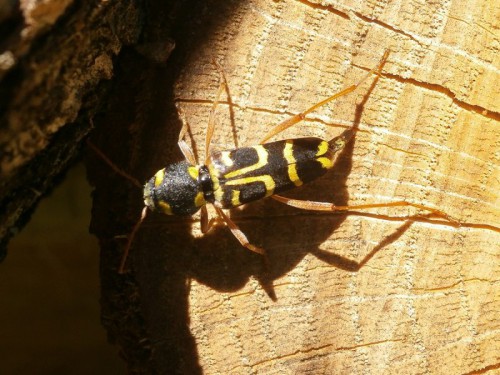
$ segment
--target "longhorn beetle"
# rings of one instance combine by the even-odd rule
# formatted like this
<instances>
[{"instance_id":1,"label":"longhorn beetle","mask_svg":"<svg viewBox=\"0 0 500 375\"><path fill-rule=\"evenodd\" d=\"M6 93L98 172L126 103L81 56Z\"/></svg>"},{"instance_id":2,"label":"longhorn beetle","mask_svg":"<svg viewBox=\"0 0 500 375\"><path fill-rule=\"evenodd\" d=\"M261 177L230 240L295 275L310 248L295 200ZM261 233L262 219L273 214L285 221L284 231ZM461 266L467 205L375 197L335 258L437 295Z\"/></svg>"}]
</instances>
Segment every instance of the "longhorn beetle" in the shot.
<instances>
[{"instance_id":1,"label":"longhorn beetle","mask_svg":"<svg viewBox=\"0 0 500 375\"><path fill-rule=\"evenodd\" d=\"M222 91L227 83L222 69L216 64L221 76L221 82L209 118L205 142L205 160L203 164L198 163L193 152L184 139L187 129L187 124L184 120L178 139L178 145L186 159L168 166L159 170L143 187L144 206L141 216L129 236L119 269L123 273L127 256L136 232L146 216L148 209L170 215L192 215L201 209L201 233L207 233L214 220L208 220L207 204L213 205L218 216L227 226L242 246L256 253L264 254L264 249L252 244L241 230L226 214L222 209L230 209L266 197L270 197L287 205L301 209L321 211L342 211L383 207L409 206L428 211L430 216L437 216L454 223L444 212L430 207L405 201L400 201L349 206L336 206L331 203L291 199L278 194L302 185L320 177L333 167L335 157L351 139L355 132L354 125L329 141L314 137L289 139L266 143L269 139L305 119L306 115L327 103L354 91L372 74L379 76L389 54L387 49L376 68L371 69L361 80L339 92L315 104L306 110L285 120L274 127L267 133L258 145L227 150L211 152L210 145L215 126L215 115ZM140 183L118 168L98 149L89 143L96 153L102 158L117 172L142 187Z\"/></svg>"}]
</instances>

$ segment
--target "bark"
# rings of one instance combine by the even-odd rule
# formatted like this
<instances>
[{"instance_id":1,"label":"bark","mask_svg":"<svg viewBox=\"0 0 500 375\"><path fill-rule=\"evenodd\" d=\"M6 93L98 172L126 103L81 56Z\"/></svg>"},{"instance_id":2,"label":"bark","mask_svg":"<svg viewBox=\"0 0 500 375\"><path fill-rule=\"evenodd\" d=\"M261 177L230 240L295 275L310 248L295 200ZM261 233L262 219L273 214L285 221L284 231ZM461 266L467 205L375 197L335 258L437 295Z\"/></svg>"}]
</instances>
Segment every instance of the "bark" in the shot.
<instances>
[{"instance_id":1,"label":"bark","mask_svg":"<svg viewBox=\"0 0 500 375\"><path fill-rule=\"evenodd\" d=\"M97 130L92 140L121 169L143 182L163 166L183 158L176 144L181 122L174 104L182 108L191 128L189 137L202 163L206 124L220 81L212 60L218 61L226 73L230 94L218 107L217 124L212 147L221 149L257 143L271 126L359 80L390 48L391 54L375 87L366 82L358 91L314 112L300 125L284 132L279 138L318 136L328 140L342 130L329 124L357 125L360 131L341 155L332 173L289 196L346 205L405 200L441 209L464 226L443 222L437 224L423 218L404 219L422 211L393 208L372 210L364 214L322 214L297 210L267 199L230 213L252 242L268 250L269 266L259 256L243 249L222 225L202 237L197 218L179 218L150 214L135 236L125 276L116 272L126 239L141 210L141 191L93 154L89 156L90 179L96 184L92 229L100 239L102 248L103 320L112 341L119 345L132 373L294 373L482 373L500 367L497 312L500 308L499 275L498 141L499 137L498 76L498 7L485 0L470 10L466 1L418 2L250 1L186 1L174 3L148 2L145 26L146 44L122 51L113 67L114 77L108 100L92 118ZM177 46L165 65L162 53L171 37Z\"/></svg>"},{"instance_id":2,"label":"bark","mask_svg":"<svg viewBox=\"0 0 500 375\"><path fill-rule=\"evenodd\" d=\"M113 1L103 3L96 1L83 2L59 1L37 2L33 1L11 2L4 2L0 10L1 49L0 60L0 172L0 248L3 253L10 237L23 227L39 200L50 191L68 167L79 156L83 140L92 128L91 117L96 112L107 91L107 81L113 76L113 60L123 46L134 43L140 35L142 10L135 1L125 3Z\"/></svg>"}]
</instances>

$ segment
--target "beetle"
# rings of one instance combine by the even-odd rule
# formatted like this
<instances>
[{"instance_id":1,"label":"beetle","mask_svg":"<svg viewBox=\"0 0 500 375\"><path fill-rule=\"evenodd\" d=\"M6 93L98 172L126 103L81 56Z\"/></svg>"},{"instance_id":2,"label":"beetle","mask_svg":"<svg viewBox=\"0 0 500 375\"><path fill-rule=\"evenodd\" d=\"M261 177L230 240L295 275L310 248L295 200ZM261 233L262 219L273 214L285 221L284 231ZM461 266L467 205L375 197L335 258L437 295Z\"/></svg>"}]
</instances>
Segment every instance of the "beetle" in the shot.
<instances>
[{"instance_id":1,"label":"beetle","mask_svg":"<svg viewBox=\"0 0 500 375\"><path fill-rule=\"evenodd\" d=\"M210 151L210 145L215 126L215 115L222 91L227 83L221 67L215 62L221 76L220 85L211 109L205 140L205 161L201 164L197 162L193 152L184 139L187 132L187 124L184 120L178 139L178 145L185 159L169 165L157 171L143 186L113 164L102 152L91 145L98 154L119 173L143 188L144 207L140 217L130 234L119 269L123 273L127 256L136 232L149 210L169 215L190 216L201 210L201 233L208 233L213 221L208 219L207 204L212 205L219 218L223 221L243 247L260 254L265 254L264 249L251 243L246 236L224 211L248 203L267 197L300 209L323 211L342 211L383 207L409 206L428 211L428 215L443 218L450 222L457 223L443 212L434 208L406 201L400 201L350 206L337 206L332 203L292 199L279 194L310 182L325 174L333 167L336 156L352 138L356 130L353 125L331 140L312 137L281 140L267 143L269 139L305 119L307 114L338 98L353 92L367 79L372 75L380 76L389 54L387 49L376 68L372 69L356 83L315 104L304 111L289 118L270 129L258 145L219 151Z\"/></svg>"}]
</instances>

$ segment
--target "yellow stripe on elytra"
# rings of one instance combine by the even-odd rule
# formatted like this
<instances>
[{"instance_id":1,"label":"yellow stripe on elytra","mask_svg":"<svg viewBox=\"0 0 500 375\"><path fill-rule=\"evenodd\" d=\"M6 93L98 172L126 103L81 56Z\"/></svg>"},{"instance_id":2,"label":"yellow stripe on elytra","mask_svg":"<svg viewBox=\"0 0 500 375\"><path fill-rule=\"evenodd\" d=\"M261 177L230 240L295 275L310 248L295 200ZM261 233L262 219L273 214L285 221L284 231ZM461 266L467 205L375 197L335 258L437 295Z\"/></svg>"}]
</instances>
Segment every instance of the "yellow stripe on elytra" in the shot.
<instances>
[{"instance_id":1,"label":"yellow stripe on elytra","mask_svg":"<svg viewBox=\"0 0 500 375\"><path fill-rule=\"evenodd\" d=\"M322 166L323 168L328 169L332 168L333 166L333 161L329 158L325 157L321 157L316 159Z\"/></svg>"},{"instance_id":2,"label":"yellow stripe on elytra","mask_svg":"<svg viewBox=\"0 0 500 375\"><path fill-rule=\"evenodd\" d=\"M163 181L164 177L165 174L164 169L160 169L162 170L157 171L155 175L155 179L154 184L155 187L159 187Z\"/></svg>"},{"instance_id":3,"label":"yellow stripe on elytra","mask_svg":"<svg viewBox=\"0 0 500 375\"><path fill-rule=\"evenodd\" d=\"M330 159L332 158L326 157L321 157L326 154L329 148L329 144L325 141L321 141L319 145L318 146L318 150L316 154L316 160L321 164L323 168L328 169L329 169L333 167L333 160Z\"/></svg>"},{"instance_id":4,"label":"yellow stripe on elytra","mask_svg":"<svg viewBox=\"0 0 500 375\"><path fill-rule=\"evenodd\" d=\"M223 151L221 152L220 153L220 159L223 164L227 167L229 167L233 166L234 163L230 156L230 152L228 151Z\"/></svg>"},{"instance_id":5,"label":"yellow stripe on elytra","mask_svg":"<svg viewBox=\"0 0 500 375\"><path fill-rule=\"evenodd\" d=\"M316 154L317 157L322 156L327 152L329 147L328 142L322 140L318 146L318 150Z\"/></svg>"},{"instance_id":6,"label":"yellow stripe on elytra","mask_svg":"<svg viewBox=\"0 0 500 375\"><path fill-rule=\"evenodd\" d=\"M252 146L252 148L257 151L258 160L255 164L239 169L233 171L226 174L224 177L228 179L246 174L253 171L258 169L266 165L268 161L268 153L262 145Z\"/></svg>"},{"instance_id":7,"label":"yellow stripe on elytra","mask_svg":"<svg viewBox=\"0 0 500 375\"><path fill-rule=\"evenodd\" d=\"M294 186L301 186L303 183L300 179L298 175L297 170L296 160L293 155L293 140L286 140L285 142L285 146L283 154L288 164L288 176L291 181L296 185Z\"/></svg>"},{"instance_id":8,"label":"yellow stripe on elytra","mask_svg":"<svg viewBox=\"0 0 500 375\"><path fill-rule=\"evenodd\" d=\"M255 182L263 182L265 186L266 191L266 195L264 196L269 196L273 194L274 192L275 186L275 182L273 178L269 175L262 175L260 176L246 177L244 178L232 180L226 182L226 185L240 185L249 184Z\"/></svg>"},{"instance_id":9,"label":"yellow stripe on elytra","mask_svg":"<svg viewBox=\"0 0 500 375\"><path fill-rule=\"evenodd\" d=\"M158 205L161 209L162 212L168 215L173 215L171 207L167 202L163 201L158 201Z\"/></svg>"},{"instance_id":10,"label":"yellow stripe on elytra","mask_svg":"<svg viewBox=\"0 0 500 375\"><path fill-rule=\"evenodd\" d=\"M238 190L233 190L232 192L231 203L233 207L237 207L237 206L241 205L240 196L240 191Z\"/></svg>"}]
</instances>

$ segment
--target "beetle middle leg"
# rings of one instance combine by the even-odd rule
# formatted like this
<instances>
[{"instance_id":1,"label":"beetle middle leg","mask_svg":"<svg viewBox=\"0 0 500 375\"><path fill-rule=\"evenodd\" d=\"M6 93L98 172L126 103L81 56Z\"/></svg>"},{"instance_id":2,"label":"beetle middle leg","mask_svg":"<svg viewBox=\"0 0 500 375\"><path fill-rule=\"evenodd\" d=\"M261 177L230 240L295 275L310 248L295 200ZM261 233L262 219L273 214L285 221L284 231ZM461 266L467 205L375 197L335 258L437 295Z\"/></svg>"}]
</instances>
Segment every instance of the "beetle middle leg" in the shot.
<instances>
[{"instance_id":1,"label":"beetle middle leg","mask_svg":"<svg viewBox=\"0 0 500 375\"><path fill-rule=\"evenodd\" d=\"M243 246L249 250L262 255L265 255L265 249L261 248L250 243L246 236L239 228L224 212L221 208L214 206L215 209L220 218L224 221L233 234L240 243Z\"/></svg>"}]
</instances>

